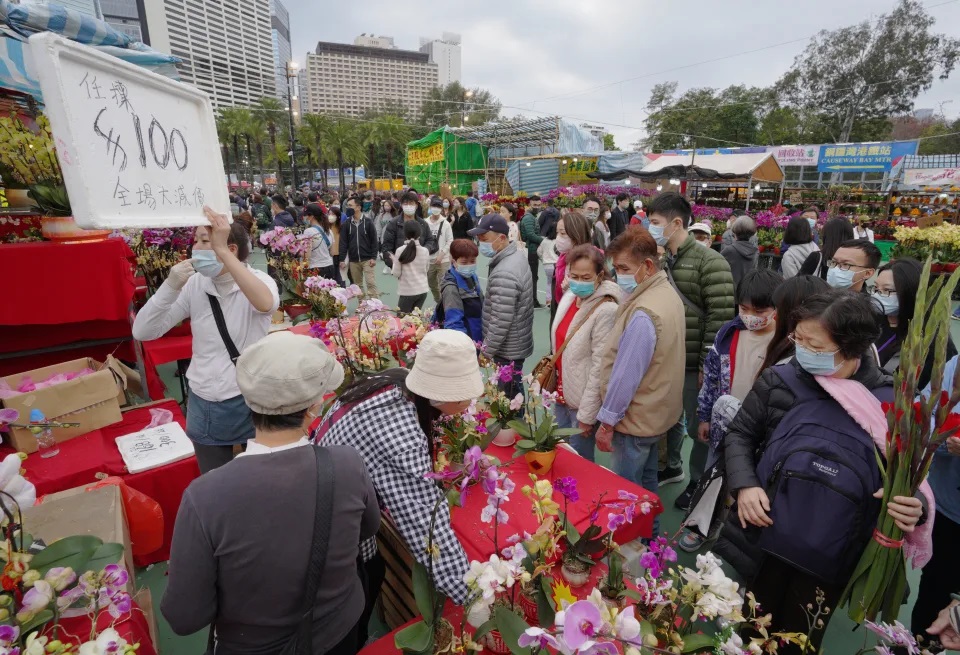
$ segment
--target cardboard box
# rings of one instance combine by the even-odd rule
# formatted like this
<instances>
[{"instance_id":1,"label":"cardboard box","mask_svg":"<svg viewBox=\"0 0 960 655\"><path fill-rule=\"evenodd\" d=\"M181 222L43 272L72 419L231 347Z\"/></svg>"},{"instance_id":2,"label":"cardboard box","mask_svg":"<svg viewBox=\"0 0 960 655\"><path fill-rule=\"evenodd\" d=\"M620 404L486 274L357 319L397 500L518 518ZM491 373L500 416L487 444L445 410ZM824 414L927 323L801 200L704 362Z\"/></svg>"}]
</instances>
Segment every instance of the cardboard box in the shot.
<instances>
[{"instance_id":1,"label":"cardboard box","mask_svg":"<svg viewBox=\"0 0 960 655\"><path fill-rule=\"evenodd\" d=\"M132 595L135 588L132 546L119 488L111 485L85 492L86 485L44 496L42 504L23 510L23 529L35 539L41 539L48 545L59 539L76 535L89 535L97 537L106 543L121 543L124 548L123 563L129 575L128 590Z\"/></svg>"},{"instance_id":2,"label":"cardboard box","mask_svg":"<svg viewBox=\"0 0 960 655\"><path fill-rule=\"evenodd\" d=\"M133 599L142 611L148 626L150 638L154 646L155 651L159 653L158 629L152 596L149 588L144 587L137 592Z\"/></svg>"},{"instance_id":3,"label":"cardboard box","mask_svg":"<svg viewBox=\"0 0 960 655\"><path fill-rule=\"evenodd\" d=\"M10 388L16 389L27 375L34 381L43 381L59 373L76 372L88 367L98 372L40 390L16 395L2 401L3 407L17 410L20 414L19 423L28 423L31 409L40 409L48 420L63 422L80 422L78 427L53 429L54 438L60 442L121 421L120 405L124 402L125 376L114 366L101 364L90 358L83 358L2 378ZM26 428L11 428L10 435L12 444L17 450L31 454L37 450L36 437Z\"/></svg>"}]
</instances>

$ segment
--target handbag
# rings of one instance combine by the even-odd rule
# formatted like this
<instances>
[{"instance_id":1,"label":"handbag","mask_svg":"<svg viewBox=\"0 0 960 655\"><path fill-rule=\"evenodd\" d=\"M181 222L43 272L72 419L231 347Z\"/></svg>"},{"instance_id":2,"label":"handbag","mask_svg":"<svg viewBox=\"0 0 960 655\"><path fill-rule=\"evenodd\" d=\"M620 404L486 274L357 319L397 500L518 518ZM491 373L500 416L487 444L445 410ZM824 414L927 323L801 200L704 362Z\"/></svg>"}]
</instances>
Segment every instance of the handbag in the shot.
<instances>
[{"instance_id":1,"label":"handbag","mask_svg":"<svg viewBox=\"0 0 960 655\"><path fill-rule=\"evenodd\" d=\"M218 331L228 352L231 361L235 366L240 354L231 337L228 332L221 306L217 298L209 293L207 295Z\"/></svg>"},{"instance_id":2,"label":"handbag","mask_svg":"<svg viewBox=\"0 0 960 655\"><path fill-rule=\"evenodd\" d=\"M331 533L335 482L335 473L329 452L324 447L310 446L314 453L317 465L316 504L312 540L307 573L307 584L303 604L301 619L294 633L280 651L278 655L312 655L313 612L316 596L323 576ZM214 626L210 627L206 655L214 655L216 643Z\"/></svg>"},{"instance_id":3,"label":"handbag","mask_svg":"<svg viewBox=\"0 0 960 655\"><path fill-rule=\"evenodd\" d=\"M535 380L539 383L542 390L551 392L555 391L557 386L556 365L566 347L582 326L587 323L592 314L603 304L610 300L607 298L597 303L587 314L583 321L578 324L566 337L564 341L554 355L548 355L543 357L534 368L532 374Z\"/></svg>"}]
</instances>

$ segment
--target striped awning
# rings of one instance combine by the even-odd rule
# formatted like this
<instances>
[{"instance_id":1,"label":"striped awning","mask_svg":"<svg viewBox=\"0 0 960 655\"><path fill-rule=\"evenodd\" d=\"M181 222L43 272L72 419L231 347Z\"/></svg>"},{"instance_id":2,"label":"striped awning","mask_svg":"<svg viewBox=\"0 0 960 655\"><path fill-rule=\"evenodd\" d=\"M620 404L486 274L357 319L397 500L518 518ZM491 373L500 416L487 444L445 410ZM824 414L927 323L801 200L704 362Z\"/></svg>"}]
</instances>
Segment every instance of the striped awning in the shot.
<instances>
[{"instance_id":1,"label":"striped awning","mask_svg":"<svg viewBox=\"0 0 960 655\"><path fill-rule=\"evenodd\" d=\"M0 87L32 95L42 103L40 87L33 70L32 58L26 39L33 33L51 31L77 42L88 45L113 56L144 67L173 79L178 79L175 65L181 61L177 57L156 51L118 31L105 22L55 4L35 5L16 5L6 0L0 0Z\"/></svg>"}]
</instances>

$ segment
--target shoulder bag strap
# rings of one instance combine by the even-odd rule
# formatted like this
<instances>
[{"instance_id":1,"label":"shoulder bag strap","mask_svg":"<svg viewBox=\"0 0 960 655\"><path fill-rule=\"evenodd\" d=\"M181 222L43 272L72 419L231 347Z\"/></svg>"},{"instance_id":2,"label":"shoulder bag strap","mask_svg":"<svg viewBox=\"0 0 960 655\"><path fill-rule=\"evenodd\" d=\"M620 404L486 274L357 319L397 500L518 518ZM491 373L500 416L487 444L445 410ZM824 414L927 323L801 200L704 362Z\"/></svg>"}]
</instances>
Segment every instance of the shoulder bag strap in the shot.
<instances>
[{"instance_id":1,"label":"shoulder bag strap","mask_svg":"<svg viewBox=\"0 0 960 655\"><path fill-rule=\"evenodd\" d=\"M679 296L683 303L693 311L701 320L705 318L705 312L680 291L676 283L673 275L671 266L668 264L665 268L668 280L670 284Z\"/></svg>"},{"instance_id":2,"label":"shoulder bag strap","mask_svg":"<svg viewBox=\"0 0 960 655\"><path fill-rule=\"evenodd\" d=\"M583 321L576 325L576 326L567 336L553 357L553 363L555 364L559 359L566 347L582 326L586 323L595 311L603 304L609 300L605 298L605 299L597 303L586 315Z\"/></svg>"},{"instance_id":3,"label":"shoulder bag strap","mask_svg":"<svg viewBox=\"0 0 960 655\"><path fill-rule=\"evenodd\" d=\"M281 651L281 655L310 655L312 651L313 623L313 610L325 567L332 526L333 502L335 482L334 478L335 474L329 452L324 447L310 446L315 455L317 467L316 506L314 519L312 543L307 573L307 583L303 605L303 614L294 636L285 648Z\"/></svg>"},{"instance_id":4,"label":"shoulder bag strap","mask_svg":"<svg viewBox=\"0 0 960 655\"><path fill-rule=\"evenodd\" d=\"M218 330L230 357L231 362L235 365L240 354L231 337L228 332L221 306L217 298L209 293L207 295Z\"/></svg>"}]
</instances>

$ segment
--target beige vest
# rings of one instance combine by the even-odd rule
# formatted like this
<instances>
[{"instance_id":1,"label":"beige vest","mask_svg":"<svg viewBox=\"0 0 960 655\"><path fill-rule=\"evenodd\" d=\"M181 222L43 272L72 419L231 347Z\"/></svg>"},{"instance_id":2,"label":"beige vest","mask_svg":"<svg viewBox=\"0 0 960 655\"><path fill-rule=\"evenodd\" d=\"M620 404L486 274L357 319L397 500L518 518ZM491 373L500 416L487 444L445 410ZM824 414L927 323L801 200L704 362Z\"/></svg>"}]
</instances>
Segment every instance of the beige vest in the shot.
<instances>
[{"instance_id":1,"label":"beige vest","mask_svg":"<svg viewBox=\"0 0 960 655\"><path fill-rule=\"evenodd\" d=\"M682 301L671 286L664 271L659 272L646 280L628 297L622 300L610 335L607 341L601 369L601 397L605 398L612 369L618 354L620 338L637 310L645 311L655 326L657 341L652 360L624 417L615 427L616 431L639 437L650 437L662 435L679 420L682 410L683 387L685 364L685 315Z\"/></svg>"}]
</instances>

